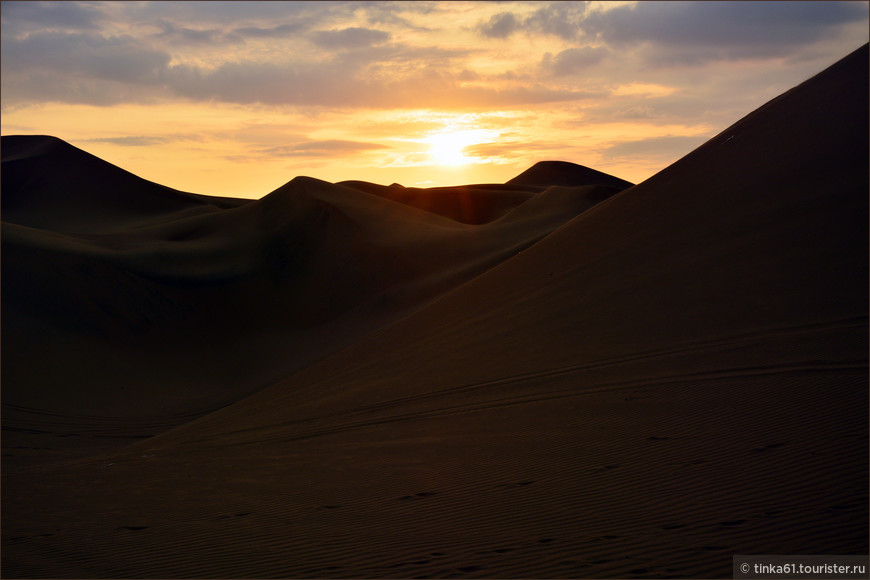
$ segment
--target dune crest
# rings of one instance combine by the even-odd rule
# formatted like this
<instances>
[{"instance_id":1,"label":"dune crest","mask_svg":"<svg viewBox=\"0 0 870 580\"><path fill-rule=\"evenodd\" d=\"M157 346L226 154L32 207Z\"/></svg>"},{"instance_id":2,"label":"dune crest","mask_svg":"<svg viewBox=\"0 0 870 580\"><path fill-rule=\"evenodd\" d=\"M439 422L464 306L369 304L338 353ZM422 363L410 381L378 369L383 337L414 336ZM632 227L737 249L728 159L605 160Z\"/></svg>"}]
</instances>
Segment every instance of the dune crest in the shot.
<instances>
[{"instance_id":1,"label":"dune crest","mask_svg":"<svg viewBox=\"0 0 870 580\"><path fill-rule=\"evenodd\" d=\"M516 177L505 182L509 185L558 186L602 185L619 189L624 189L633 185L626 181L584 166L564 161L543 161L536 164Z\"/></svg>"}]
</instances>

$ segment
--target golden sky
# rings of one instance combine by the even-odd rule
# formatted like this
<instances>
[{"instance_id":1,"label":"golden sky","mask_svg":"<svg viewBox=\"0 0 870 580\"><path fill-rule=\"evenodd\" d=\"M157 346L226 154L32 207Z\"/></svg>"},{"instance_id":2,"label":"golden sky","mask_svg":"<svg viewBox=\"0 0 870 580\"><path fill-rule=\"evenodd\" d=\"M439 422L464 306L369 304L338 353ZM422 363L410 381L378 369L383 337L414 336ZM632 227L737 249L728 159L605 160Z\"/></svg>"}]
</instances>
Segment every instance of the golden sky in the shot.
<instances>
[{"instance_id":1,"label":"golden sky","mask_svg":"<svg viewBox=\"0 0 870 580\"><path fill-rule=\"evenodd\" d=\"M633 182L646 179L770 99L811 76L868 41L868 2L33 2L0 3L1 134L51 134L145 178L174 188L204 194L259 198L301 174L334 182L350 179L418 186L504 182L540 160L562 160L582 164Z\"/></svg>"}]
</instances>

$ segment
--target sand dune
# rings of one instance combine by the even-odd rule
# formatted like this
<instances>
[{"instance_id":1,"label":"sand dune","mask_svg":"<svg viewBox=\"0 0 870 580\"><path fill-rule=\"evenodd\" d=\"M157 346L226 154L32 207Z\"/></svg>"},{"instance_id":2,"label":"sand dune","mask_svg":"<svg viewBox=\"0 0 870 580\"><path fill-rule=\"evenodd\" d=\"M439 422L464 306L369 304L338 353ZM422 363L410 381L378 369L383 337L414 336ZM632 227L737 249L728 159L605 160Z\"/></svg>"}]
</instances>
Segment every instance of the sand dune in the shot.
<instances>
[{"instance_id":1,"label":"sand dune","mask_svg":"<svg viewBox=\"0 0 870 580\"><path fill-rule=\"evenodd\" d=\"M221 208L198 196L203 209L168 203L165 215L120 232L87 233L37 226L38 212L3 229L3 396L4 430L3 574L8 577L731 577L732 554L862 554L868 542L868 50L866 46L767 104L652 178L627 190L581 166L542 163L501 187L465 185L428 207L424 190L350 182L332 184L300 177L258 201ZM133 407L141 409L141 429L161 434L102 451L65 442L74 433L129 435ZM118 377L142 376L135 393L112 396ZM39 369L47 356L57 371Z\"/></svg>"},{"instance_id":2,"label":"sand dune","mask_svg":"<svg viewBox=\"0 0 870 580\"><path fill-rule=\"evenodd\" d=\"M53 457L56 436L75 436L83 447L109 445L114 434L144 437L219 407L266 386L352 342L356 338L397 319L526 248L616 190L582 185L557 193L479 186L403 191L399 201L374 184L333 184L301 176L257 201L229 200L176 192L138 178L51 137L3 137L4 215L4 425L17 447L28 447L27 462L39 455ZM463 206L488 219L469 225ZM436 208L421 209L421 200L428 195Z\"/></svg>"},{"instance_id":3,"label":"sand dune","mask_svg":"<svg viewBox=\"0 0 870 580\"><path fill-rule=\"evenodd\" d=\"M538 163L518 176L508 181L507 184L512 186L521 185L543 186L547 187L554 185L566 186L585 185L600 185L624 189L632 185L628 182L593 169L564 161L547 161Z\"/></svg>"},{"instance_id":4,"label":"sand dune","mask_svg":"<svg viewBox=\"0 0 870 580\"><path fill-rule=\"evenodd\" d=\"M195 214L240 205L248 201L228 198L210 198L178 191L140 178L51 136L8 136L2 140L3 185L2 208L4 222L64 232L83 233L124 230L155 218L163 218L169 213Z\"/></svg>"}]
</instances>

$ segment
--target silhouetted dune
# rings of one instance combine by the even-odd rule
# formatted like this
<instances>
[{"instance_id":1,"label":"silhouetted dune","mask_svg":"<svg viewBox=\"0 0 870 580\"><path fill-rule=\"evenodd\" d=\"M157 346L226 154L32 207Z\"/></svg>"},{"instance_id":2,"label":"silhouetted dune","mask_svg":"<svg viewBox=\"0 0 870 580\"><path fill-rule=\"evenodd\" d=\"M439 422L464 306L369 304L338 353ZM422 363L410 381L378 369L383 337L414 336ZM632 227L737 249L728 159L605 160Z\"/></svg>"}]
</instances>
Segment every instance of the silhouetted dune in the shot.
<instances>
[{"instance_id":1,"label":"silhouetted dune","mask_svg":"<svg viewBox=\"0 0 870 580\"><path fill-rule=\"evenodd\" d=\"M563 161L542 161L505 183L509 185L549 186L553 185L568 186L593 185L603 185L616 188L621 190L631 186L631 183L596 170L580 165Z\"/></svg>"},{"instance_id":2,"label":"silhouetted dune","mask_svg":"<svg viewBox=\"0 0 870 580\"><path fill-rule=\"evenodd\" d=\"M48 136L3 136L2 141L2 172L3 176L2 213L4 222L74 233L120 230L143 223L156 216L162 217L169 212L201 213L240 205L248 201L228 198L209 198L179 191L147 181L79 149L57 138Z\"/></svg>"},{"instance_id":3,"label":"silhouetted dune","mask_svg":"<svg viewBox=\"0 0 870 580\"><path fill-rule=\"evenodd\" d=\"M124 419L116 434L145 436L221 406L277 380L405 314L533 244L593 204L579 190L557 198L544 194L532 201L528 192L445 188L431 191L432 203L448 215L422 209L427 189L412 192L416 203L393 200L372 184L341 185L299 176L258 201L226 200L176 192L142 180L54 138L3 137L4 224L3 251L4 424L9 432L39 425L38 433L15 432L8 439L101 433L104 438L78 437L81 447L111 444L109 418ZM486 226L459 222L471 215L488 217Z\"/></svg>"},{"instance_id":4,"label":"silhouetted dune","mask_svg":"<svg viewBox=\"0 0 870 580\"><path fill-rule=\"evenodd\" d=\"M540 187L533 188L516 186L488 185L429 188L409 188L393 185L388 187L359 181L346 181L337 184L356 189L462 222L477 225L491 222L515 207L523 203L540 191Z\"/></svg>"},{"instance_id":5,"label":"silhouetted dune","mask_svg":"<svg viewBox=\"0 0 870 580\"><path fill-rule=\"evenodd\" d=\"M445 198L427 207L423 190L297 178L257 202L168 220L98 237L3 224L3 422L4 470L3 574L30 577L731 577L734 554L863 554L868 542L868 96L867 45L755 111L657 175L634 187L575 164L541 163L503 186L444 187ZM101 450L68 441L97 434L114 436ZM121 446L121 436L160 434ZM138 395L120 395L121 385L136 386ZM485 209L466 211L462 199Z\"/></svg>"}]
</instances>

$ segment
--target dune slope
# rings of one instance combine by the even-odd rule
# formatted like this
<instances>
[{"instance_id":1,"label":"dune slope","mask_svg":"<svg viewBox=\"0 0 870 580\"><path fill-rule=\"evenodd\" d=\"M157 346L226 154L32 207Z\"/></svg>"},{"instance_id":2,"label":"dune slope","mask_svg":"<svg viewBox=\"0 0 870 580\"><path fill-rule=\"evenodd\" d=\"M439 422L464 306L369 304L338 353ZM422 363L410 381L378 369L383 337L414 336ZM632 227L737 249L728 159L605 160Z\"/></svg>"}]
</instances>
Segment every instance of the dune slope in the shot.
<instances>
[{"instance_id":1,"label":"dune slope","mask_svg":"<svg viewBox=\"0 0 870 580\"><path fill-rule=\"evenodd\" d=\"M4 476L4 575L104 577L731 577L732 554L865 554L868 538L868 300L868 50L866 46L752 113L658 175L592 206L533 245L381 330L284 380L214 412L121 450L58 466L38 466ZM538 212L527 202L490 223L530 218ZM566 192L558 187L546 191L557 200Z\"/></svg>"},{"instance_id":2,"label":"dune slope","mask_svg":"<svg viewBox=\"0 0 870 580\"><path fill-rule=\"evenodd\" d=\"M3 179L2 212L4 222L60 231L77 233L122 230L172 212L195 214L243 204L249 200L206 197L179 191L147 181L108 163L55 137L45 136L3 136L2 165Z\"/></svg>"},{"instance_id":3,"label":"dune slope","mask_svg":"<svg viewBox=\"0 0 870 580\"><path fill-rule=\"evenodd\" d=\"M263 388L411 311L513 255L618 190L578 186L556 195L541 188L501 191L490 201L466 196L467 188L416 190L417 201L428 195L440 213L356 188L300 177L257 201L211 198L174 191L138 178L52 137L3 137L4 222L3 227L3 416L6 466L68 457L72 447L87 452L154 434ZM496 212L481 224L463 221L463 207L479 216ZM470 202L460 207L451 202L460 199Z\"/></svg>"}]
</instances>

